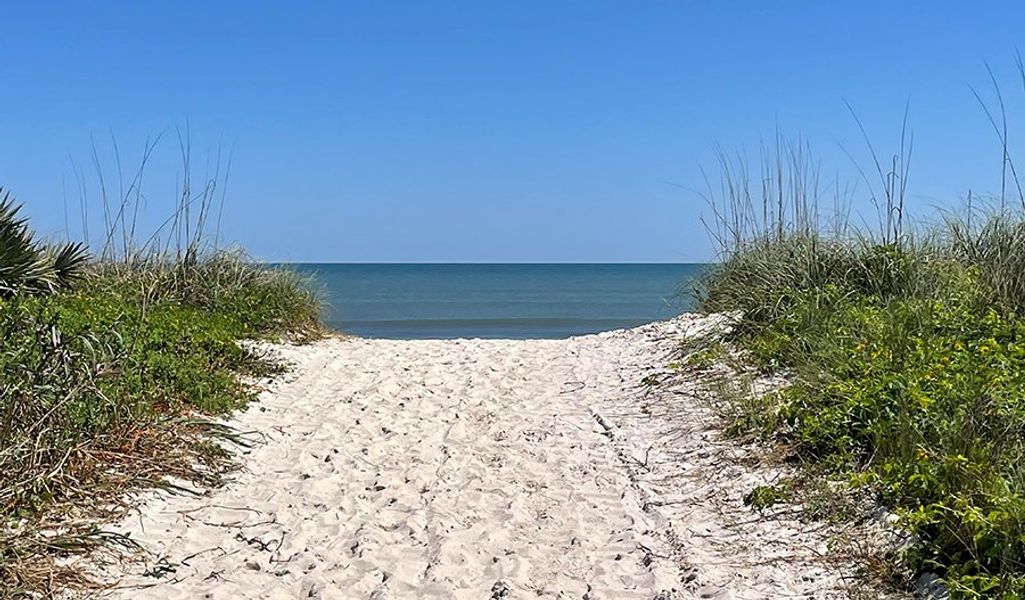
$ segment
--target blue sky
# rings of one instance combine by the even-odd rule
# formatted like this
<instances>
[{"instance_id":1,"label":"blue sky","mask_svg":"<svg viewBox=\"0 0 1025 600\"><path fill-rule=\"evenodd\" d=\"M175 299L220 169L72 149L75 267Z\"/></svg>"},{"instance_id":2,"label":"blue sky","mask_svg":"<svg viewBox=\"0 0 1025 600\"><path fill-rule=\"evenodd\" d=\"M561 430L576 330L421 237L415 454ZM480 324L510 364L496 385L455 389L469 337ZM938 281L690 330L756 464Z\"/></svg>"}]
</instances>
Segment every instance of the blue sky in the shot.
<instances>
[{"instance_id":1,"label":"blue sky","mask_svg":"<svg viewBox=\"0 0 1025 600\"><path fill-rule=\"evenodd\" d=\"M851 102L882 153L894 147L906 102L916 138L909 191L916 216L959 202L969 189L979 195L999 189L1000 149L968 86L989 92L985 63L990 63L1004 87L1011 118L1011 143L1025 144L1025 91L1014 72L1014 55L1025 18L1025 4L945 2L574 2L120 2L18 3L5 7L0 112L0 182L24 202L36 228L51 237L82 236L79 184L94 203L100 190L90 148L95 145L108 187L118 178L110 137L115 137L127 176L148 138L167 131L147 171L142 228L153 229L170 213L180 169L175 129L189 127L194 178L214 159L217 148L233 149L222 235L269 260L380 261L701 261L713 254L699 216L708 211L691 188L701 187L700 167L712 168L716 144L757 154L758 142L779 130L806 135L827 174L854 175L839 142L861 154L861 141L843 100ZM92 231L100 228L95 204Z\"/></svg>"}]
</instances>

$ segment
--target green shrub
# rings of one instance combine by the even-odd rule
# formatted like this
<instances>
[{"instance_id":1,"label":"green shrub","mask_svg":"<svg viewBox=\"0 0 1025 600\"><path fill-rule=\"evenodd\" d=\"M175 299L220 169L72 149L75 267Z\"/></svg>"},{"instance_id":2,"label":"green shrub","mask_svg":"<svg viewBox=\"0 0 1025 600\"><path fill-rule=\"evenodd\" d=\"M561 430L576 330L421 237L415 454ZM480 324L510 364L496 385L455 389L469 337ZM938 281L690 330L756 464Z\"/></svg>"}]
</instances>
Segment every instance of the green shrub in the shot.
<instances>
[{"instance_id":1,"label":"green shrub","mask_svg":"<svg viewBox=\"0 0 1025 600\"><path fill-rule=\"evenodd\" d=\"M205 419L209 415L220 415L244 405L252 391L240 382L239 375L264 375L276 367L245 348L239 341L253 337L275 337L295 333L307 338L317 332L319 303L302 280L289 272L254 265L234 255L215 255L187 266L168 261L152 260L134 265L95 264L75 289L47 295L19 294L0 300L0 581L13 582L11 589L51 589L84 581L51 561L56 551L36 529L68 507L115 505L120 495L134 487L156 484L168 474L205 483L214 482L225 457L209 436L226 433ZM68 548L78 548L80 541L94 539L89 533L75 534ZM96 545L82 541L83 551Z\"/></svg>"},{"instance_id":2,"label":"green shrub","mask_svg":"<svg viewBox=\"0 0 1025 600\"><path fill-rule=\"evenodd\" d=\"M955 597L1017 597L1025 592L1025 402L1025 323L1011 302L999 302L1000 292L992 287L993 267L972 262L951 248L943 259L934 249L913 254L878 246L850 252L859 268L833 271L833 279L802 284L792 274L793 263L779 267L786 277L763 276L762 281L788 281L776 289L762 288L762 307L772 306L771 318L751 318L735 338L765 370L790 370L794 380L777 398L779 418L771 421L738 416L745 425L771 423L776 433L790 439L805 458L839 472L851 473L856 485L870 487L902 516L906 525L924 541L913 558L918 568L942 573ZM736 300L719 297L718 309Z\"/></svg>"}]
</instances>

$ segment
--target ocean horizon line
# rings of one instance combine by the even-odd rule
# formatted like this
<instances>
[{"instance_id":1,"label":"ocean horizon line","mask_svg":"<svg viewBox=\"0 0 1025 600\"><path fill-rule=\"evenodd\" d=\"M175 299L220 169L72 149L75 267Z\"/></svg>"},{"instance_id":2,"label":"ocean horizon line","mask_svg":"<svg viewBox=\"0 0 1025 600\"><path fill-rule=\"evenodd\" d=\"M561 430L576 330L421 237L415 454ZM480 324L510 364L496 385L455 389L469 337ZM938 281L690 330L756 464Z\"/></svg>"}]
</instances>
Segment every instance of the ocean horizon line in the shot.
<instances>
[{"instance_id":1,"label":"ocean horizon line","mask_svg":"<svg viewBox=\"0 0 1025 600\"><path fill-rule=\"evenodd\" d=\"M295 264L308 265L705 265L714 264L714 261L314 261L292 260L262 260L257 261L264 264L285 265Z\"/></svg>"}]
</instances>

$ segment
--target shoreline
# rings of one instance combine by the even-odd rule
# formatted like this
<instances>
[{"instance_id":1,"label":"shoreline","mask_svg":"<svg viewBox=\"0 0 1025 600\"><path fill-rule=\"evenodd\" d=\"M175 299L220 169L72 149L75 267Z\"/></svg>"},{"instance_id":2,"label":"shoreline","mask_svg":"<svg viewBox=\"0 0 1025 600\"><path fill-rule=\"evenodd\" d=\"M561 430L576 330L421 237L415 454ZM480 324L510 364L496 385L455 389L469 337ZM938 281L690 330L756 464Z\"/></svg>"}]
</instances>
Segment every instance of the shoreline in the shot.
<instances>
[{"instance_id":1,"label":"shoreline","mask_svg":"<svg viewBox=\"0 0 1025 600\"><path fill-rule=\"evenodd\" d=\"M405 341L335 336L304 346L273 346L293 367L228 424L266 439L241 457L242 468L226 486L195 496L142 493L138 511L115 526L141 544L145 553L99 572L108 581L121 580L108 598L384 598L397 597L750 598L793 594L821 598L844 597L857 566L830 558L828 532L783 515L763 516L743 504L744 494L781 476L779 469L750 459L766 452L721 439L720 422L700 394L698 382L685 377L666 386L642 386L646 377L663 375L680 338L719 326L718 318L689 314L639 327L561 339L521 340L462 339Z\"/></svg>"}]
</instances>

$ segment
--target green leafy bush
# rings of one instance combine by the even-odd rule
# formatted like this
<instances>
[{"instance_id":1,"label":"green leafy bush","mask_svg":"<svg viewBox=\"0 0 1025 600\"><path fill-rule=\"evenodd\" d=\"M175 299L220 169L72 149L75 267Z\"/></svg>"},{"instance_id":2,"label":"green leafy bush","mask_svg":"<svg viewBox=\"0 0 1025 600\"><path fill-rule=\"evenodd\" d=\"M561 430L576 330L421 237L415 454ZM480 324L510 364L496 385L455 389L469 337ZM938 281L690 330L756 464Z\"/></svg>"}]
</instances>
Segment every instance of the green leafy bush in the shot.
<instances>
[{"instance_id":1,"label":"green leafy bush","mask_svg":"<svg viewBox=\"0 0 1025 600\"><path fill-rule=\"evenodd\" d=\"M69 507L115 505L119 496L134 487L157 484L167 474L210 484L224 465L218 446L209 444L210 434L226 433L205 416L223 414L244 404L252 392L240 382L239 375L264 375L276 367L239 344L242 339L288 335L315 336L319 305L303 280L286 271L261 267L235 256L215 255L188 266L156 260L134 265L94 264L74 289L46 295L15 294L0 303L0 581L14 582L9 589L50 589L79 581L76 575L51 562L56 550L35 529ZM82 534L68 542L68 548L91 549L93 537ZM196 463L217 467L197 470Z\"/></svg>"},{"instance_id":2,"label":"green leafy bush","mask_svg":"<svg viewBox=\"0 0 1025 600\"><path fill-rule=\"evenodd\" d=\"M941 572L955 597L972 598L992 597L1015 598L1025 594L1025 324L1014 304L998 302L999 294L989 283L992 274L985 264L973 264L952 248L945 255L875 246L850 251L860 268L834 271L832 280L783 285L778 289L763 287L760 306L774 306L771 318L751 317L735 338L763 369L785 369L794 374L793 383L777 396L779 417L774 433L792 441L804 457L840 473L849 473L854 484L875 490L882 501L893 507L923 542L911 558L919 569ZM719 295L717 307L730 307L736 300ZM740 423L755 424L766 421L740 418ZM779 267L789 272L793 264Z\"/></svg>"}]
</instances>

